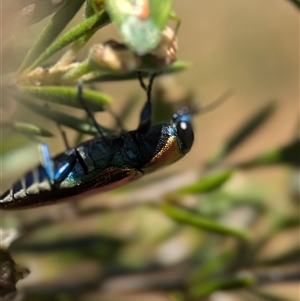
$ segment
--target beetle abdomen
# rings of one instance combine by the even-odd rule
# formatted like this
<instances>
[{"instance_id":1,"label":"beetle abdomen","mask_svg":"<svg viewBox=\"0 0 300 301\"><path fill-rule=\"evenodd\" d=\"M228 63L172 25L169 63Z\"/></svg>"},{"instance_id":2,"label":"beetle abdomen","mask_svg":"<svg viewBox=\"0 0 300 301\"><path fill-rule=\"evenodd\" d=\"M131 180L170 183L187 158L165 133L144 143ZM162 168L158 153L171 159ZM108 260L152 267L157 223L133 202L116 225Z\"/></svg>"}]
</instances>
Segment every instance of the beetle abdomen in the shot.
<instances>
[{"instance_id":1,"label":"beetle abdomen","mask_svg":"<svg viewBox=\"0 0 300 301\"><path fill-rule=\"evenodd\" d=\"M4 208L8 204L14 203L19 204L25 198L40 194L42 192L52 190L48 179L47 178L46 173L43 167L39 165L39 167L28 173L12 186L12 188L8 190L1 196L0 203L0 208Z\"/></svg>"},{"instance_id":2,"label":"beetle abdomen","mask_svg":"<svg viewBox=\"0 0 300 301\"><path fill-rule=\"evenodd\" d=\"M111 167L99 172L98 174L88 181L69 188L62 188L51 186L49 181L46 177L42 182L34 182L35 179L34 174L43 175L43 174L47 177L43 167L39 166L38 168L25 176L19 181L9 190L2 195L0 201L0 208L9 210L16 209L22 209L41 206L49 204L54 204L65 200L65 201L74 196L80 195L87 191L97 189L98 192L104 192L124 185L129 182L136 180L143 175L143 173L135 169L127 167L119 168L115 167ZM26 183L29 184L31 179L34 181L27 188Z\"/></svg>"}]
</instances>

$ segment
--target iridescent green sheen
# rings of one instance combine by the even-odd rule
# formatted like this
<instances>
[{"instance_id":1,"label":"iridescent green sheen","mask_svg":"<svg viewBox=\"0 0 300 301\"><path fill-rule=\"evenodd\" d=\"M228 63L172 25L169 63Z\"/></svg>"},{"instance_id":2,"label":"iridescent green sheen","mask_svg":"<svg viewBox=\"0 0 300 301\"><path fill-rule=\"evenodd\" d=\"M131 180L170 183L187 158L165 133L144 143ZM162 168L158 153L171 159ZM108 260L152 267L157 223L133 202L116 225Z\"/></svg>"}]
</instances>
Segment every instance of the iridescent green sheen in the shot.
<instances>
[{"instance_id":1,"label":"iridescent green sheen","mask_svg":"<svg viewBox=\"0 0 300 301\"><path fill-rule=\"evenodd\" d=\"M138 178L145 173L175 162L190 150L194 139L190 115L185 110L175 115L172 122L152 126L145 134L139 130L121 133L118 137L107 136L104 140L98 137L85 142L73 149L68 150L52 159L54 164L55 170L59 170L66 162L70 162L66 176L57 183L51 184L45 170L41 165L27 174L0 197L0 209L20 209L57 203L65 199L73 200L75 196L90 190L97 192L106 191L125 184Z\"/></svg>"}]
</instances>

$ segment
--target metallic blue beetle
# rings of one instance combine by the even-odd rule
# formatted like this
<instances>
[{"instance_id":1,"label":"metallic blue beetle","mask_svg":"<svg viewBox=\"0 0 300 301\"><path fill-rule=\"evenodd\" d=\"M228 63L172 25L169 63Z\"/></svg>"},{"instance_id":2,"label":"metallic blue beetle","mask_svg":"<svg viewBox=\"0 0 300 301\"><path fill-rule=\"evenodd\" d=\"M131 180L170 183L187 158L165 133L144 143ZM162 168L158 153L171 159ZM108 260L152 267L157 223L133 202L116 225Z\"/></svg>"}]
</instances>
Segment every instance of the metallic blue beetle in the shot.
<instances>
[{"instance_id":1,"label":"metallic blue beetle","mask_svg":"<svg viewBox=\"0 0 300 301\"><path fill-rule=\"evenodd\" d=\"M42 151L43 163L25 175L0 197L0 209L22 209L53 204L66 200L83 193L91 192L96 193L110 190L137 179L146 174L180 159L191 149L194 138L191 116L187 108L184 108L173 115L173 120L169 123L165 123L157 125L151 125L151 87L155 76L151 76L148 88L141 80L141 84L147 93L147 101L142 111L140 123L136 131L122 132L119 136L104 136L94 118L82 100L82 91L79 85L79 98L94 124L98 128L100 136L85 142L74 148L68 149L51 160L47 146L42 143Z\"/></svg>"}]
</instances>

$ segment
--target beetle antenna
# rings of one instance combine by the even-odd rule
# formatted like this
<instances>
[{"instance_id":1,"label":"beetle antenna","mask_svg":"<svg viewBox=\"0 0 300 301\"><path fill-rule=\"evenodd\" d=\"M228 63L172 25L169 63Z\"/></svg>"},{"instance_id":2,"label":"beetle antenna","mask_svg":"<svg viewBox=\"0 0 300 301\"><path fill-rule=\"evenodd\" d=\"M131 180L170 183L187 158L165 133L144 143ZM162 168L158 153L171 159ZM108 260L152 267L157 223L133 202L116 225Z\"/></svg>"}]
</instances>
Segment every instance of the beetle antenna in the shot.
<instances>
[{"instance_id":1,"label":"beetle antenna","mask_svg":"<svg viewBox=\"0 0 300 301\"><path fill-rule=\"evenodd\" d=\"M97 130L100 136L103 140L107 142L107 140L102 131L99 125L95 119L93 114L86 104L84 100L83 93L83 91L82 82L80 81L77 82L78 95L79 96L77 96L80 103L83 107L91 121Z\"/></svg>"},{"instance_id":2,"label":"beetle antenna","mask_svg":"<svg viewBox=\"0 0 300 301\"><path fill-rule=\"evenodd\" d=\"M224 92L224 93L211 103L207 105L202 108L197 108L191 111L191 113L192 115L197 114L205 114L210 112L214 110L220 106L226 101L227 101L229 97L233 95L234 91L231 89L228 90Z\"/></svg>"}]
</instances>

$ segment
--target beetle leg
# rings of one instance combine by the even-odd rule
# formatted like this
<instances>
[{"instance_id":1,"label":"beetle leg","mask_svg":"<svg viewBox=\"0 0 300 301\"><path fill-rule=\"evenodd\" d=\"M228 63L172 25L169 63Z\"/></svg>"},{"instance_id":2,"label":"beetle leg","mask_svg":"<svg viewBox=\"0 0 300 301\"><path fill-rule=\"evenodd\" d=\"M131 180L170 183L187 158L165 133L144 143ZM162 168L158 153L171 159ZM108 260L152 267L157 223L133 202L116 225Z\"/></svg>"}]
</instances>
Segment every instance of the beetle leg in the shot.
<instances>
[{"instance_id":1,"label":"beetle leg","mask_svg":"<svg viewBox=\"0 0 300 301\"><path fill-rule=\"evenodd\" d=\"M82 82L80 81L77 82L78 95L79 96L77 96L80 103L83 107L91 121L97 130L100 136L103 140L107 142L107 140L104 135L99 125L95 119L92 112L90 110L86 104L83 97L83 93Z\"/></svg>"},{"instance_id":2,"label":"beetle leg","mask_svg":"<svg viewBox=\"0 0 300 301\"><path fill-rule=\"evenodd\" d=\"M74 155L69 155L68 159L67 157L67 162L57 170L54 177L54 181L57 182L61 182L68 174L73 167L74 167L75 161L78 161L80 163L84 170L85 174L89 173L88 172L82 158L79 154L75 147L74 151ZM68 143L65 131L61 128L60 124L57 124L59 130L62 136L66 149L70 149L70 147Z\"/></svg>"},{"instance_id":3,"label":"beetle leg","mask_svg":"<svg viewBox=\"0 0 300 301\"><path fill-rule=\"evenodd\" d=\"M73 166L75 162L73 159L69 158L68 159L69 162L66 162L65 166L60 167L58 171L56 173L54 177L56 182L61 181L63 180ZM65 131L61 128L60 124L57 124L59 130L62 136L66 149L70 149L70 147L68 143ZM83 167L84 168L85 166L83 160L76 149L74 149L75 151L75 158ZM86 175L88 171L85 168L84 171Z\"/></svg>"},{"instance_id":4,"label":"beetle leg","mask_svg":"<svg viewBox=\"0 0 300 301\"><path fill-rule=\"evenodd\" d=\"M144 133L148 131L151 125L152 106L151 101L151 95L154 78L155 78L157 74L155 73L151 75L148 86L144 83L140 72L139 71L138 76L141 87L145 90L147 95L147 99L145 104L142 110L140 118L140 122L137 130Z\"/></svg>"},{"instance_id":5,"label":"beetle leg","mask_svg":"<svg viewBox=\"0 0 300 301\"><path fill-rule=\"evenodd\" d=\"M68 143L65 131L61 128L61 125L57 123L57 126L61 135L66 148L67 149L69 149L70 148Z\"/></svg>"}]
</instances>

